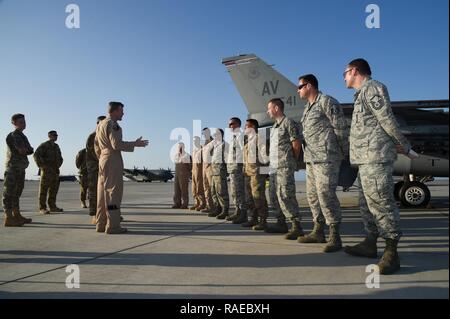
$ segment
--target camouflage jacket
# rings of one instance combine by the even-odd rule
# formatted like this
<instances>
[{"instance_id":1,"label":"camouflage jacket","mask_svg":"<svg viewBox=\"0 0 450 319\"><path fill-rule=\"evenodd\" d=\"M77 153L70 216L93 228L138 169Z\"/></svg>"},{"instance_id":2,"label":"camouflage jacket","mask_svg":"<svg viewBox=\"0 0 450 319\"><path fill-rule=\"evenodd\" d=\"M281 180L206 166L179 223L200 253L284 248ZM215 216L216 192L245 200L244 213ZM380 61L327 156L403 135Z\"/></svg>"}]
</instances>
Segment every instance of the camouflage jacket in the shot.
<instances>
[{"instance_id":1,"label":"camouflage jacket","mask_svg":"<svg viewBox=\"0 0 450 319\"><path fill-rule=\"evenodd\" d=\"M55 142L48 141L41 144L36 150L34 154L34 158L37 165L40 169L49 170L53 170L59 173L59 168L63 165L63 160L59 146Z\"/></svg>"},{"instance_id":2,"label":"camouflage jacket","mask_svg":"<svg viewBox=\"0 0 450 319\"><path fill-rule=\"evenodd\" d=\"M280 121L276 121L271 130L270 137L270 164L273 169L282 168L290 168L295 170L297 166L297 160L294 155L292 144L292 142L300 138L300 129L298 124L291 119L284 116Z\"/></svg>"},{"instance_id":3,"label":"camouflage jacket","mask_svg":"<svg viewBox=\"0 0 450 319\"><path fill-rule=\"evenodd\" d=\"M88 172L87 169L87 163L86 159L87 157L87 153L86 149L84 149L79 151L76 157L76 166L79 170L79 175L83 176L87 176Z\"/></svg>"},{"instance_id":4,"label":"camouflage jacket","mask_svg":"<svg viewBox=\"0 0 450 319\"><path fill-rule=\"evenodd\" d=\"M242 174L243 168L243 158L244 138L244 134L240 133L233 133L231 139L229 143L229 152L227 158L227 170L229 174L233 174L238 173Z\"/></svg>"},{"instance_id":5,"label":"camouflage jacket","mask_svg":"<svg viewBox=\"0 0 450 319\"><path fill-rule=\"evenodd\" d=\"M86 163L88 172L94 172L99 170L99 161L95 151L95 142L96 132L92 132L94 133L90 134L87 140L86 145Z\"/></svg>"},{"instance_id":6,"label":"camouflage jacket","mask_svg":"<svg viewBox=\"0 0 450 319\"><path fill-rule=\"evenodd\" d=\"M246 143L244 147L244 169L245 175L250 176L255 176L261 174L259 170L261 166L265 166L268 162L268 158L266 154L266 148L265 144L260 140L259 135L255 134L256 135L249 135Z\"/></svg>"},{"instance_id":7,"label":"camouflage jacket","mask_svg":"<svg viewBox=\"0 0 450 319\"><path fill-rule=\"evenodd\" d=\"M318 163L340 161L346 156L348 156L349 148L349 131L343 111L338 101L331 97L323 94L320 91L314 103L307 103L301 120L304 142L303 140L304 154L304 162L309 163Z\"/></svg>"},{"instance_id":8,"label":"camouflage jacket","mask_svg":"<svg viewBox=\"0 0 450 319\"><path fill-rule=\"evenodd\" d=\"M27 156L32 155L34 151L29 142L26 136L20 130L15 130L8 135L6 139L7 148L6 163L6 169L19 169L24 170L28 167L29 163Z\"/></svg>"},{"instance_id":9,"label":"camouflage jacket","mask_svg":"<svg viewBox=\"0 0 450 319\"><path fill-rule=\"evenodd\" d=\"M229 144L225 142L218 142L214 141L208 144L209 149L212 153L211 154L211 176L227 176L227 168L226 159L228 154L229 148Z\"/></svg>"},{"instance_id":10,"label":"camouflage jacket","mask_svg":"<svg viewBox=\"0 0 450 319\"><path fill-rule=\"evenodd\" d=\"M394 162L397 158L396 145L403 145L408 151L410 148L410 144L400 131L399 126L392 111L389 95L386 87L381 83L369 78L365 81L360 89L355 94L355 100L350 135L350 159L352 164L357 164L381 163Z\"/></svg>"}]
</instances>

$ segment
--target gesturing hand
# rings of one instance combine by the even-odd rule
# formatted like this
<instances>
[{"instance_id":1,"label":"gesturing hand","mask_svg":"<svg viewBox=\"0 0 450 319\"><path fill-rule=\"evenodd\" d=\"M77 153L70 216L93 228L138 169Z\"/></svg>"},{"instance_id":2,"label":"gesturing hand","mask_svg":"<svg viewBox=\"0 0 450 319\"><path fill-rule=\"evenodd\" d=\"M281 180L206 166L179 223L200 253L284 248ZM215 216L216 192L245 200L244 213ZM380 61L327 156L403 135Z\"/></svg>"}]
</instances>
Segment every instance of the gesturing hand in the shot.
<instances>
[{"instance_id":1,"label":"gesturing hand","mask_svg":"<svg viewBox=\"0 0 450 319\"><path fill-rule=\"evenodd\" d=\"M147 140L142 140L142 136L135 141L135 146L138 147L145 147L149 145L149 141Z\"/></svg>"}]
</instances>

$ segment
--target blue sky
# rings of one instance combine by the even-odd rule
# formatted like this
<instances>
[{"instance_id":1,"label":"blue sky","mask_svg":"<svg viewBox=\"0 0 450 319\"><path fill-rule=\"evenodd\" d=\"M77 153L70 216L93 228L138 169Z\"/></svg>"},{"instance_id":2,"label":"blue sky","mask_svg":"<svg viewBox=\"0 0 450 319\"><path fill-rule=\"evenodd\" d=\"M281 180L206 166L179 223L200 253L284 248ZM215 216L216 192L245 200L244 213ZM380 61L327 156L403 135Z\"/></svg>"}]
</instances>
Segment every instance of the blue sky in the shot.
<instances>
[{"instance_id":1,"label":"blue sky","mask_svg":"<svg viewBox=\"0 0 450 319\"><path fill-rule=\"evenodd\" d=\"M0 0L0 162L4 162L6 152L4 138L11 131L10 116L19 112L27 114L28 128L25 132L35 148L45 140L48 130L58 130L64 159L62 174L76 174L74 159L78 150L84 147L86 138L95 127L95 118L106 111L107 102L113 100L124 101L126 114L122 124L125 139L133 140L142 135L150 140L150 147L124 156L126 167L143 166L154 168L173 166L169 160L169 152L174 143L169 137L173 128L184 127L192 130L192 120L200 119L205 126L224 127L231 116L246 117L246 109L227 72L220 62L221 58L244 53L255 53L294 82L301 73L316 73L323 91L343 102L352 102L353 92L344 87L342 72L347 62L356 57L364 57L370 62L375 78L388 85L392 100L449 99L448 0L418 1L331 1L191 0L74 0L70 1L54 0L33 1L13 0ZM78 4L81 11L81 29L71 30L66 28L66 4ZM377 4L381 11L381 29L367 29L365 6L371 3ZM27 177L35 175L37 170L32 159Z\"/></svg>"}]
</instances>

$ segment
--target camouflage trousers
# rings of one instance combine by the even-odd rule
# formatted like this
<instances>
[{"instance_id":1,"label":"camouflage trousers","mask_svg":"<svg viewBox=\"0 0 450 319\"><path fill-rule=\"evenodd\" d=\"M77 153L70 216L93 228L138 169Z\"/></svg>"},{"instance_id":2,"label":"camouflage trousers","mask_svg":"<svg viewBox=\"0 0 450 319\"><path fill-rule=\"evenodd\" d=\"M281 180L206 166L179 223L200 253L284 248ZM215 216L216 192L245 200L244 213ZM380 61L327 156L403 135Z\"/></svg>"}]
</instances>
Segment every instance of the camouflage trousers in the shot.
<instances>
[{"instance_id":1,"label":"camouflage trousers","mask_svg":"<svg viewBox=\"0 0 450 319\"><path fill-rule=\"evenodd\" d=\"M306 188L308 201L312 214L314 222L321 223L326 223L327 225L339 223L341 222L341 216L340 203L336 193L336 189L338 184L339 174L340 162L332 162L330 163L307 163L306 168Z\"/></svg>"},{"instance_id":2,"label":"camouflage trousers","mask_svg":"<svg viewBox=\"0 0 450 319\"><path fill-rule=\"evenodd\" d=\"M267 219L268 215L268 206L267 202L265 189L266 175L256 174L258 175L249 176L245 175L245 190L246 200L250 215L253 218L259 217L263 219Z\"/></svg>"},{"instance_id":3,"label":"camouflage trousers","mask_svg":"<svg viewBox=\"0 0 450 319\"><path fill-rule=\"evenodd\" d=\"M206 168L205 164L203 167L203 185L205 197L207 208L212 212L215 208L215 199L212 192L212 176L210 172L210 168Z\"/></svg>"},{"instance_id":4,"label":"camouflage trousers","mask_svg":"<svg viewBox=\"0 0 450 319\"><path fill-rule=\"evenodd\" d=\"M89 181L88 176L87 174L84 175L80 175L80 182L79 180L80 186L80 199L83 203L84 202L87 200L88 196Z\"/></svg>"},{"instance_id":5,"label":"camouflage trousers","mask_svg":"<svg viewBox=\"0 0 450 319\"><path fill-rule=\"evenodd\" d=\"M89 215L92 216L96 216L97 210L97 195L98 181L98 177L99 173L98 170L89 170L88 173L88 182L89 202Z\"/></svg>"},{"instance_id":6,"label":"camouflage trousers","mask_svg":"<svg viewBox=\"0 0 450 319\"><path fill-rule=\"evenodd\" d=\"M224 213L228 213L229 209L229 197L227 179L226 175L214 175L216 176L212 176L212 182L211 189L213 196L215 208L222 208L222 212Z\"/></svg>"},{"instance_id":7,"label":"camouflage trousers","mask_svg":"<svg viewBox=\"0 0 450 319\"><path fill-rule=\"evenodd\" d=\"M22 194L24 188L25 176L25 169L15 169L9 168L4 172L3 195L3 206L4 210L20 209L19 201Z\"/></svg>"},{"instance_id":8,"label":"camouflage trousers","mask_svg":"<svg viewBox=\"0 0 450 319\"><path fill-rule=\"evenodd\" d=\"M284 216L281 212L281 209L278 201L277 192L277 177L276 173L273 173L269 175L269 195L271 207L275 217L278 219L283 219L284 221Z\"/></svg>"},{"instance_id":9,"label":"camouflage trousers","mask_svg":"<svg viewBox=\"0 0 450 319\"><path fill-rule=\"evenodd\" d=\"M295 170L291 168L278 168L276 174L276 191L277 197L280 207L282 214L280 214L280 220L286 220L286 218L293 222L300 222L301 218L299 206L296 197L296 188L294 174L295 174Z\"/></svg>"},{"instance_id":10,"label":"camouflage trousers","mask_svg":"<svg viewBox=\"0 0 450 319\"><path fill-rule=\"evenodd\" d=\"M59 174L51 170L41 170L41 175L39 195L39 209L46 209L48 204L49 208L56 208L56 200L60 185Z\"/></svg>"},{"instance_id":11,"label":"camouflage trousers","mask_svg":"<svg viewBox=\"0 0 450 319\"><path fill-rule=\"evenodd\" d=\"M359 193L359 203L363 221L366 232L375 236L379 235L386 239L400 239L402 233L400 227L400 220L399 211L395 201L394 194L393 163L385 163L381 164L367 164L359 165L358 182L360 186Z\"/></svg>"},{"instance_id":12,"label":"camouflage trousers","mask_svg":"<svg viewBox=\"0 0 450 319\"><path fill-rule=\"evenodd\" d=\"M234 204L237 209L238 207L241 211L246 209L246 199L244 185L244 174L242 170L242 169L229 174L230 180L230 184L231 196Z\"/></svg>"}]
</instances>

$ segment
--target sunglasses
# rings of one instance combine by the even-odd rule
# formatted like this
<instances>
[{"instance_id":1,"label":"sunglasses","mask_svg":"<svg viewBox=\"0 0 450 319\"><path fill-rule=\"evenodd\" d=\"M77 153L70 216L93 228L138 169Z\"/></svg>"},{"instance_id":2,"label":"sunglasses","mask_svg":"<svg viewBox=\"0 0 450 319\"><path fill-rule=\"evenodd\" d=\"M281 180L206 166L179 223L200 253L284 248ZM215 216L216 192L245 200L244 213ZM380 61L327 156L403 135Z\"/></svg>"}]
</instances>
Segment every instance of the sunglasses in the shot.
<instances>
[{"instance_id":1,"label":"sunglasses","mask_svg":"<svg viewBox=\"0 0 450 319\"><path fill-rule=\"evenodd\" d=\"M304 87L308 85L308 83L303 83L305 84L302 84L298 86L298 90L300 90Z\"/></svg>"},{"instance_id":2,"label":"sunglasses","mask_svg":"<svg viewBox=\"0 0 450 319\"><path fill-rule=\"evenodd\" d=\"M355 68L351 68L343 72L343 76L345 79L346 73L347 73L353 70Z\"/></svg>"}]
</instances>

